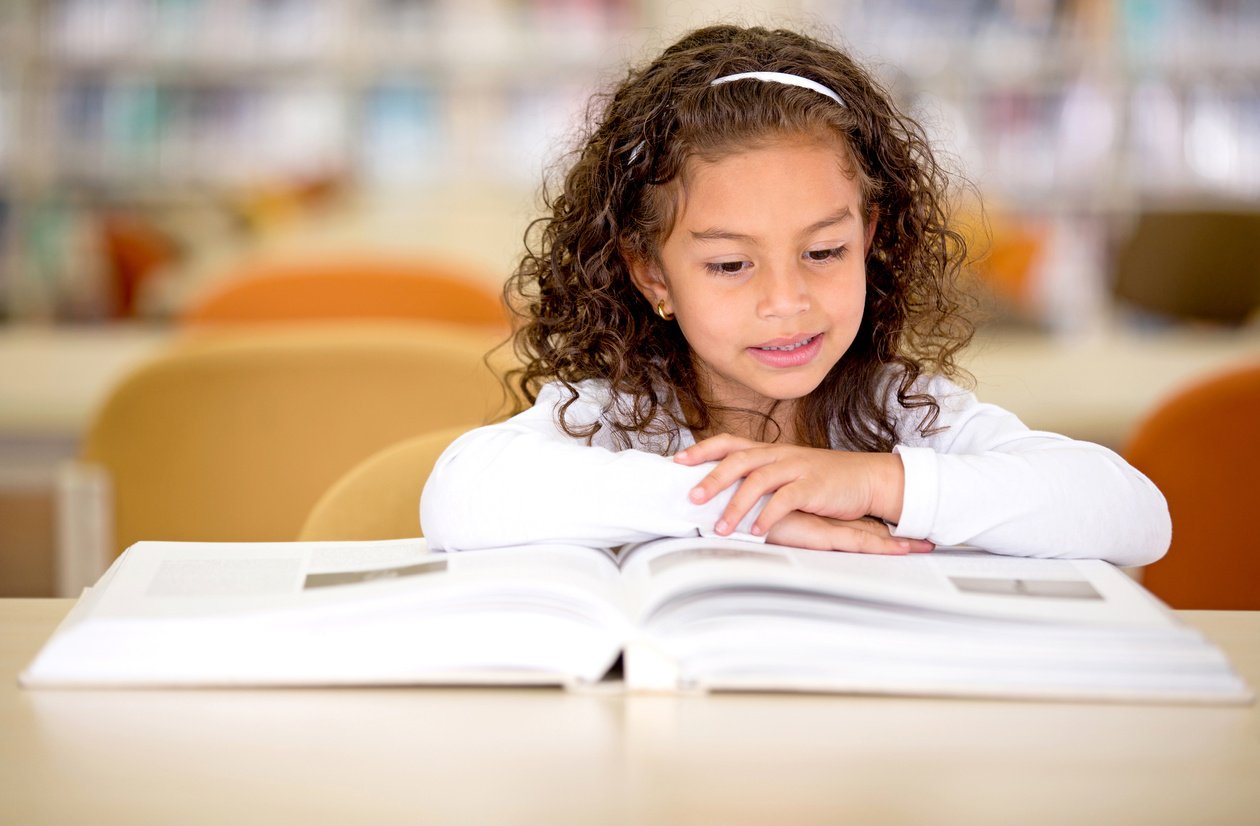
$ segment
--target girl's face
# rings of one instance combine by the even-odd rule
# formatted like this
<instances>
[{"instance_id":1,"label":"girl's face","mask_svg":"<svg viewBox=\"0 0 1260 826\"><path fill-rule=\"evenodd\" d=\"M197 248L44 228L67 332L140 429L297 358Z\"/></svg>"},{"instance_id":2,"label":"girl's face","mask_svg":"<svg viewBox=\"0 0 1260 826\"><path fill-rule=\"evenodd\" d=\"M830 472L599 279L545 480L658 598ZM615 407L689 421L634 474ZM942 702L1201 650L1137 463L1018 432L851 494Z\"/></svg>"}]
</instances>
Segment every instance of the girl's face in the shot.
<instances>
[{"instance_id":1,"label":"girl's face","mask_svg":"<svg viewBox=\"0 0 1260 826\"><path fill-rule=\"evenodd\" d=\"M654 307L662 300L689 343L708 403L764 411L773 401L796 400L813 391L854 341L863 313L866 288L865 257L875 226L863 223L859 184L846 170L847 157L833 145L805 139L782 139L711 162L692 160L680 190L675 225L660 250L660 264L639 261L630 266L635 283Z\"/></svg>"}]
</instances>

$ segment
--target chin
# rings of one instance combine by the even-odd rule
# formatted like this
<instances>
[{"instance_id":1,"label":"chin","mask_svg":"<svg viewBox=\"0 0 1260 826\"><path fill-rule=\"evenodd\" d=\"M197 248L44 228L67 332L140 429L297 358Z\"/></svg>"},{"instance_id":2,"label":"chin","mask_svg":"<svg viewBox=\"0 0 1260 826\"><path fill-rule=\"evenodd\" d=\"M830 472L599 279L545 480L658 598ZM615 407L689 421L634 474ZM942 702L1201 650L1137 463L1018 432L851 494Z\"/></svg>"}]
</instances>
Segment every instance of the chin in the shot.
<instances>
[{"instance_id":1,"label":"chin","mask_svg":"<svg viewBox=\"0 0 1260 826\"><path fill-rule=\"evenodd\" d=\"M777 382L760 390L765 397L779 401L795 401L807 396L819 387L824 377L820 377L816 380L807 380L784 382Z\"/></svg>"}]
</instances>

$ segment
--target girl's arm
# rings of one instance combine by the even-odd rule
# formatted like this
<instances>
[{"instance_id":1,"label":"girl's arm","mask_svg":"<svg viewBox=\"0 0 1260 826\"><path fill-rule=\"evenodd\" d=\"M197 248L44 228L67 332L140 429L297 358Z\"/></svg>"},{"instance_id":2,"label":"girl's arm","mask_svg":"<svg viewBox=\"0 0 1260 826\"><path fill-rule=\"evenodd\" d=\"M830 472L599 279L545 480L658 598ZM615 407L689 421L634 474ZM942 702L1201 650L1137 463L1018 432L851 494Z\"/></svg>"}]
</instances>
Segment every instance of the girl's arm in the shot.
<instances>
[{"instance_id":1,"label":"girl's arm","mask_svg":"<svg viewBox=\"0 0 1260 826\"><path fill-rule=\"evenodd\" d=\"M742 519L754 496L766 502L751 529L775 541L778 522L793 511L846 520L867 512L894 523L893 536L928 540L942 545L971 544L996 553L1040 557L1101 558L1122 565L1146 565L1164 555L1172 529L1165 500L1152 483L1109 449L1055 434L1031 431L1010 412L982 402L947 380L936 377L923 388L940 403L939 431L928 437L919 437L913 426L914 411L907 411L900 430L914 434L891 455L756 444L728 436L709 439L677 457L686 464L720 460L691 495L694 502L705 502L739 479L743 487L732 496L720 521Z\"/></svg>"},{"instance_id":2,"label":"girl's arm","mask_svg":"<svg viewBox=\"0 0 1260 826\"><path fill-rule=\"evenodd\" d=\"M502 423L481 428L461 436L443 453L428 479L421 501L421 522L431 548L458 550L552 541L611 546L663 536L684 536L710 532L730 495L700 506L688 502L687 493L710 468L683 466L643 450L613 450L599 442L608 441L606 432L597 435L594 447L567 435L555 424L554 409L569 394L559 385L544 386L534 407ZM581 396L569 409L569 421L581 425L600 420L607 392L590 382L580 385Z\"/></svg>"},{"instance_id":3,"label":"girl's arm","mask_svg":"<svg viewBox=\"0 0 1260 826\"><path fill-rule=\"evenodd\" d=\"M664 536L717 535L714 526L737 486L701 505L690 501L687 494L713 467L713 463L689 467L645 450L612 450L607 432L597 434L593 447L567 435L555 424L554 409L569 394L559 386L544 386L534 407L501 424L480 428L460 437L443 453L430 475L421 499L421 520L426 537L433 549L462 550L543 542L566 542L607 547ZM882 525L873 528L869 521L853 523L809 517L788 526L796 544L814 543L869 552L898 553L926 549L926 544L894 539ZM600 420L607 394L597 383L583 383L579 399L569 409L569 420L579 425ZM756 502L746 517L723 534L761 541L747 532L762 504Z\"/></svg>"},{"instance_id":4,"label":"girl's arm","mask_svg":"<svg viewBox=\"0 0 1260 826\"><path fill-rule=\"evenodd\" d=\"M1171 524L1166 501L1155 485L1118 455L1102 446L1027 428L1016 416L994 405L985 404L945 379L935 378L926 389L940 401L942 413L939 423L949 428L930 437L910 440L897 448L906 474L902 512L894 533L901 536L925 536L940 544L969 544L1006 554L1040 557L1103 558L1121 566L1147 565L1165 554L1171 539Z\"/></svg>"}]
</instances>

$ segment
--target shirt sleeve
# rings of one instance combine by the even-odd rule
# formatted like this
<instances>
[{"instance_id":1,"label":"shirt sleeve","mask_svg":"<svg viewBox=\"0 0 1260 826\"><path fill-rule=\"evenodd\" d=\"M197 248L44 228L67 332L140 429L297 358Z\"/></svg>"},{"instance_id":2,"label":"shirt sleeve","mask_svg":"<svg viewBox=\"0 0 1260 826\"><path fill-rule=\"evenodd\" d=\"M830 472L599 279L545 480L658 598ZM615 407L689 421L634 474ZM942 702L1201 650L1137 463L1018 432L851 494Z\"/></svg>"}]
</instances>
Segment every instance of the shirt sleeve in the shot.
<instances>
[{"instance_id":1,"label":"shirt sleeve","mask_svg":"<svg viewBox=\"0 0 1260 826\"><path fill-rule=\"evenodd\" d=\"M554 408L569 396L560 385L545 385L533 407L500 424L479 428L461 436L442 454L429 477L421 499L421 524L431 548L451 551L545 542L569 542L607 547L665 536L716 535L712 528L734 492L734 486L704 505L691 504L687 494L716 463L690 467L675 463L672 458L637 449L614 450L605 444L590 445L565 433L557 424ZM606 392L583 382L579 399L568 408L568 420L578 426L602 420ZM749 532L764 500L737 525L734 537L763 542Z\"/></svg>"},{"instance_id":2,"label":"shirt sleeve","mask_svg":"<svg viewBox=\"0 0 1260 826\"><path fill-rule=\"evenodd\" d=\"M905 468L905 492L900 522L892 529L895 536L927 539L941 545L968 544L1001 554L1052 558L1101 558L1123 566L1147 565L1165 554L1171 539L1171 523L1165 499L1152 482L1108 448L1056 434L1031 430L1012 413L984 402L939 376L929 381L927 389L940 403L939 431L927 437L908 438L895 448Z\"/></svg>"}]
</instances>

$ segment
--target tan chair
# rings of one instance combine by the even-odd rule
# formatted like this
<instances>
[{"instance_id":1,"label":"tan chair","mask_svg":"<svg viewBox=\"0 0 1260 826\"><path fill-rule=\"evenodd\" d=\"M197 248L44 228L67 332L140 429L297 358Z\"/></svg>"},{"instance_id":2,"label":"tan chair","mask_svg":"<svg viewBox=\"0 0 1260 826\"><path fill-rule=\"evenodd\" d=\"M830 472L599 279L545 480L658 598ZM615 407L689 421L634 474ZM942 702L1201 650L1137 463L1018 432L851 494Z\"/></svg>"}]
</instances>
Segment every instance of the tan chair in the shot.
<instances>
[{"instance_id":1,"label":"tan chair","mask_svg":"<svg viewBox=\"0 0 1260 826\"><path fill-rule=\"evenodd\" d=\"M100 514L114 525L98 554L108 560L136 540L293 540L317 499L352 466L380 449L415 434L457 424L480 423L497 418L504 399L498 379L482 360L497 340L459 327L413 324L392 325L310 325L242 331L190 338L136 370L113 391L87 430L81 462L103 470L111 502ZM100 478L78 473L78 480Z\"/></svg>"},{"instance_id":2,"label":"tan chair","mask_svg":"<svg viewBox=\"0 0 1260 826\"><path fill-rule=\"evenodd\" d=\"M403 441L382 450L361 462L338 480L318 501L307 518L298 538L302 540L362 540L404 538L424 535L419 518L419 504L421 492L439 456L452 441L475 425L441 429Z\"/></svg>"},{"instance_id":3,"label":"tan chair","mask_svg":"<svg viewBox=\"0 0 1260 826\"><path fill-rule=\"evenodd\" d=\"M1198 383L1167 399L1139 426L1125 453L1128 460L1159 487L1168 500L1173 528L1171 548L1165 558L1143 569L1142 584L1175 609L1260 610L1260 556L1248 517L1260 501L1260 362L1238 367Z\"/></svg>"},{"instance_id":4,"label":"tan chair","mask_svg":"<svg viewBox=\"0 0 1260 826\"><path fill-rule=\"evenodd\" d=\"M453 266L403 258L343 255L313 260L302 259L250 262L227 274L208 292L194 300L178 319L181 326L214 326L226 324L331 319L419 319L507 330L508 318L499 294L481 274Z\"/></svg>"}]
</instances>

